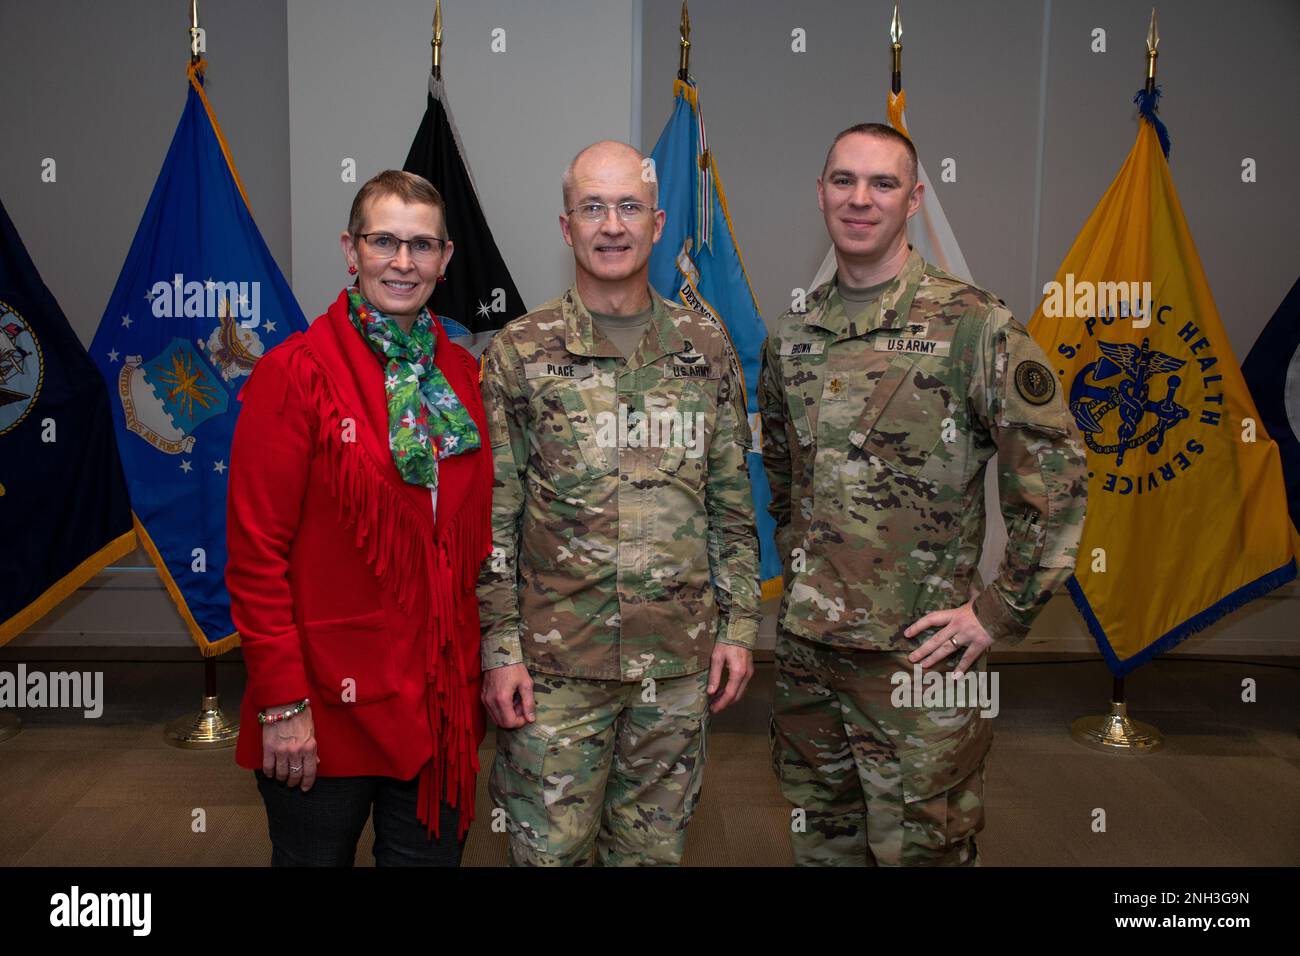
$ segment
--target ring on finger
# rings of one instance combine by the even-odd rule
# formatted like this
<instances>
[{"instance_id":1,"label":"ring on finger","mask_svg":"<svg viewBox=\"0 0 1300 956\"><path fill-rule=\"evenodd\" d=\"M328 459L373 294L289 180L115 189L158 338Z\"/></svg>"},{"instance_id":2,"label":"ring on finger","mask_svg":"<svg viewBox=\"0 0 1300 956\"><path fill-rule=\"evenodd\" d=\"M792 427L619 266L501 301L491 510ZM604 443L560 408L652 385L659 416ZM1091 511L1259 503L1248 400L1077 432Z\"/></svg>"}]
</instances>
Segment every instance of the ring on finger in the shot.
<instances>
[{"instance_id":1,"label":"ring on finger","mask_svg":"<svg viewBox=\"0 0 1300 956\"><path fill-rule=\"evenodd\" d=\"M960 646L955 639L955 637L950 637L949 640L952 645L955 649L960 649Z\"/></svg>"}]
</instances>

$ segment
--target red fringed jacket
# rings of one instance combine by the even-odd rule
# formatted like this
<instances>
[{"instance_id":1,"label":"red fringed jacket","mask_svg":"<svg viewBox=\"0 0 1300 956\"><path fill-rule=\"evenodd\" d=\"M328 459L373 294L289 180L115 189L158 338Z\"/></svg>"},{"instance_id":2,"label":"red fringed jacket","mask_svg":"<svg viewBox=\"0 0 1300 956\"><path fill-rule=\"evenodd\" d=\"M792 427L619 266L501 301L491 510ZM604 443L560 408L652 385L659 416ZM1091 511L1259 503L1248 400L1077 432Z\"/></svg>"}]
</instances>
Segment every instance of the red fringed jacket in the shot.
<instances>
[{"instance_id":1,"label":"red fringed jacket","mask_svg":"<svg viewBox=\"0 0 1300 956\"><path fill-rule=\"evenodd\" d=\"M233 439L229 477L226 580L248 674L236 758L245 769L262 767L261 709L310 697L322 777L380 775L408 779L420 774L419 817L436 833L440 794L460 809L462 834L473 816L478 747L485 729L479 695L479 619L475 588L478 567L491 548L490 518L492 461L475 360L437 324L436 363L480 430L481 449L440 460L435 523L431 490L402 482L389 451L383 367L348 319L345 293L324 316L262 357L239 396L243 404Z\"/></svg>"}]
</instances>

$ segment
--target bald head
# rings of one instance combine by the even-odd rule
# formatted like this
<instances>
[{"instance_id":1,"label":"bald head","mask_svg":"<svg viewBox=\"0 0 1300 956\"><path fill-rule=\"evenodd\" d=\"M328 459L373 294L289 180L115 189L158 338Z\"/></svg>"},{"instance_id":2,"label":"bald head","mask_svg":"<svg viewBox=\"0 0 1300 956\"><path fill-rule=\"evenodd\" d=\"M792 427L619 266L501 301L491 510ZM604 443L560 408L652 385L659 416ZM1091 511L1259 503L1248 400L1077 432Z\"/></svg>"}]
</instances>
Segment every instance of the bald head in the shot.
<instances>
[{"instance_id":1,"label":"bald head","mask_svg":"<svg viewBox=\"0 0 1300 956\"><path fill-rule=\"evenodd\" d=\"M575 194L580 185L613 175L622 177L632 172L648 189L648 201L651 206L657 206L657 182L645 157L630 145L619 141L605 140L590 145L579 152L568 165L562 177L562 191L565 211L569 209L582 197Z\"/></svg>"}]
</instances>

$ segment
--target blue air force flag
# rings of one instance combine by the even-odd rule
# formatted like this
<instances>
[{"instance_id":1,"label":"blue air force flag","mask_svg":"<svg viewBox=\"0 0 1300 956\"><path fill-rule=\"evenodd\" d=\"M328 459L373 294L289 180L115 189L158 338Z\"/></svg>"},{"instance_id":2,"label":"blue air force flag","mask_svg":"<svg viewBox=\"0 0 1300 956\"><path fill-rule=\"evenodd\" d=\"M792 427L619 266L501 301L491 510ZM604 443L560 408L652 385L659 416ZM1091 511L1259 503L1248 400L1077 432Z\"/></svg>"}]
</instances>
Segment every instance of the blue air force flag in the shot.
<instances>
[{"instance_id":1,"label":"blue air force flag","mask_svg":"<svg viewBox=\"0 0 1300 956\"><path fill-rule=\"evenodd\" d=\"M780 596L782 563L774 542L775 524L768 512L770 490L761 459L757 390L761 347L767 333L736 243L716 162L708 148L695 82L678 79L674 85L675 108L652 153L659 194L658 205L666 211L666 227L650 258L650 282L665 299L679 301L709 317L730 341L745 391L753 444L747 459L755 507L755 521L760 544L760 573L763 599Z\"/></svg>"},{"instance_id":2,"label":"blue air force flag","mask_svg":"<svg viewBox=\"0 0 1300 956\"><path fill-rule=\"evenodd\" d=\"M230 154L203 88L204 62L190 68L187 104L89 353L107 383L139 540L151 556L192 635L205 655L220 653L236 643L224 581L226 492L230 445L239 406L237 394L260 356L294 332L306 330L306 321L255 224Z\"/></svg>"}]
</instances>

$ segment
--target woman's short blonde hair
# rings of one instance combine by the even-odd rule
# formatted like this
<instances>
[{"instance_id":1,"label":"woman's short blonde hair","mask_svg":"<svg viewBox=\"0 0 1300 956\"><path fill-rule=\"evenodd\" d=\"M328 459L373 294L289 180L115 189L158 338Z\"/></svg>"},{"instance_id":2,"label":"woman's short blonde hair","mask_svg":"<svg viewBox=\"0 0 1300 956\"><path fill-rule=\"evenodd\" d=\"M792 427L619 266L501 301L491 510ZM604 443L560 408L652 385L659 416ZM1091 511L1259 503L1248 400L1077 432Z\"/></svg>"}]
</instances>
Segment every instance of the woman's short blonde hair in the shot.
<instances>
[{"instance_id":1,"label":"woman's short blonde hair","mask_svg":"<svg viewBox=\"0 0 1300 956\"><path fill-rule=\"evenodd\" d=\"M364 184L355 196L349 215L348 232L355 237L363 228L365 211L369 202L383 196L396 196L407 204L429 204L438 208L446 231L446 205L440 193L428 180L416 174L405 171L391 169L380 172Z\"/></svg>"}]
</instances>

